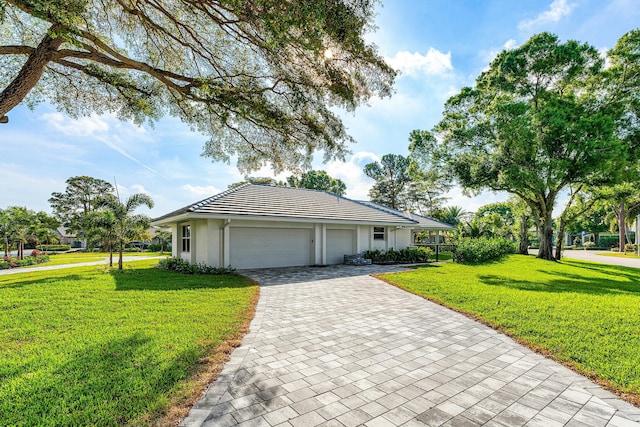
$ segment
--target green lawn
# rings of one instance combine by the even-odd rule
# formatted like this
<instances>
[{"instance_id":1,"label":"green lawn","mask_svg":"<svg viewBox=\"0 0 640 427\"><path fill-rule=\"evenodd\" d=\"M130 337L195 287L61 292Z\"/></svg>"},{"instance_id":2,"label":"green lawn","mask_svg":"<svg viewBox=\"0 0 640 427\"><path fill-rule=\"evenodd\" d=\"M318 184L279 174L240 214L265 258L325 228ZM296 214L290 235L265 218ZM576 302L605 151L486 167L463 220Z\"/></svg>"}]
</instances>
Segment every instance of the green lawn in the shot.
<instances>
[{"instance_id":1,"label":"green lawn","mask_svg":"<svg viewBox=\"0 0 640 427\"><path fill-rule=\"evenodd\" d=\"M594 373L613 387L634 394L637 399L640 395L640 269L629 268L570 260L557 263L540 260L531 256L512 255L501 261L477 265L465 265L450 263L428 266L408 272L383 275L383 279L407 290L448 306L477 316L534 347L540 347L549 351L554 357L584 373Z\"/></svg>"},{"instance_id":2,"label":"green lawn","mask_svg":"<svg viewBox=\"0 0 640 427\"><path fill-rule=\"evenodd\" d=\"M190 397L196 384L192 376L203 369L227 340L235 339L251 314L259 292L256 286L240 276L187 276L152 268L156 260L128 262L123 273L94 267L79 267L55 271L26 273L0 277L0 425L100 425L145 424L181 399Z\"/></svg>"}]
</instances>

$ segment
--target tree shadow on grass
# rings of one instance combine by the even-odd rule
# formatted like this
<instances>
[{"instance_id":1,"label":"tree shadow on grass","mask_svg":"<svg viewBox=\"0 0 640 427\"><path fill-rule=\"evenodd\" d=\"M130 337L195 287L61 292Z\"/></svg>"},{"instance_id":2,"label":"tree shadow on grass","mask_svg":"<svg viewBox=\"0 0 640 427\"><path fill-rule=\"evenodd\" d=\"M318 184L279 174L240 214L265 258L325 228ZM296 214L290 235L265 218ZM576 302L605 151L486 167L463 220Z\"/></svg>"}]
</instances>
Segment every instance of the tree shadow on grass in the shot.
<instances>
[{"instance_id":1,"label":"tree shadow on grass","mask_svg":"<svg viewBox=\"0 0 640 427\"><path fill-rule=\"evenodd\" d=\"M3 285L1 280L0 283L0 290L5 289L14 289L26 287L32 285L38 285L57 284L57 282L64 280L74 281L75 280L82 280L87 278L81 275L77 274L70 274L66 275L57 275L54 277L48 277L35 279L28 277L6 276L11 278L15 283Z\"/></svg>"},{"instance_id":2,"label":"tree shadow on grass","mask_svg":"<svg viewBox=\"0 0 640 427\"><path fill-rule=\"evenodd\" d=\"M133 332L127 337L108 340L89 346L69 355L59 355L65 362L49 372L32 376L21 367L2 381L17 379L20 385L10 390L0 388L4 396L0 405L0 413L4 412L3 421L9 425L24 423L28 425L123 425L157 409L157 405L162 403L175 384L189 375L204 350L195 346L173 351L169 356L163 354L161 361L157 357L156 343L141 332ZM159 368L160 361L164 367Z\"/></svg>"},{"instance_id":3,"label":"tree shadow on grass","mask_svg":"<svg viewBox=\"0 0 640 427\"><path fill-rule=\"evenodd\" d=\"M112 270L109 273L113 278L116 284L116 290L121 291L169 291L195 289L206 289L243 288L255 286L251 281L237 274L211 275L189 275L163 270L156 268L128 268L122 271Z\"/></svg>"},{"instance_id":4,"label":"tree shadow on grass","mask_svg":"<svg viewBox=\"0 0 640 427\"><path fill-rule=\"evenodd\" d=\"M572 273L546 270L539 270L539 272L548 275L548 279L543 281L523 280L518 280L508 277L497 275L482 275L478 276L482 283L494 286L500 286L514 289L554 293L576 293L598 295L622 295L627 294L640 295L640 274L634 274L624 267L620 268L607 265L601 267L596 265L585 265L581 263L566 263L579 270L584 270L584 275ZM612 278L592 277L594 271ZM616 270L615 275L612 275L612 270Z\"/></svg>"}]
</instances>

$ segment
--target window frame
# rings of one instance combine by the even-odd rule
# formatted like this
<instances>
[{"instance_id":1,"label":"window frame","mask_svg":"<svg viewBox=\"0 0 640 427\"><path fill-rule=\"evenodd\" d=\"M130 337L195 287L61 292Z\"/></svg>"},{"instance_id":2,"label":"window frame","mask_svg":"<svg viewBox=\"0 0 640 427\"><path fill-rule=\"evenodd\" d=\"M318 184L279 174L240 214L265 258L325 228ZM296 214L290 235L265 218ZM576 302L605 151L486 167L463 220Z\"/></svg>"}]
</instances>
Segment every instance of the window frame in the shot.
<instances>
[{"instance_id":1,"label":"window frame","mask_svg":"<svg viewBox=\"0 0 640 427\"><path fill-rule=\"evenodd\" d=\"M189 253L190 253L191 244L190 246L191 235L190 224L185 224L181 226L181 244L182 252Z\"/></svg>"},{"instance_id":2,"label":"window frame","mask_svg":"<svg viewBox=\"0 0 640 427\"><path fill-rule=\"evenodd\" d=\"M386 241L386 227L380 227L374 226L373 229L373 240L376 241Z\"/></svg>"}]
</instances>

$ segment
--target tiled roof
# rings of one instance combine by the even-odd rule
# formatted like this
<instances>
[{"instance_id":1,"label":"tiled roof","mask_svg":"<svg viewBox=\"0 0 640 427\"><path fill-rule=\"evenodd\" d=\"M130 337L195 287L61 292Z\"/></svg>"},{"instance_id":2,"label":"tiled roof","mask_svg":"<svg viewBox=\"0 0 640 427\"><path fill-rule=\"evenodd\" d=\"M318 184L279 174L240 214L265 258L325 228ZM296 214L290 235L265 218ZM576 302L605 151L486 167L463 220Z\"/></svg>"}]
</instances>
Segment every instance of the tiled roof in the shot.
<instances>
[{"instance_id":1,"label":"tiled roof","mask_svg":"<svg viewBox=\"0 0 640 427\"><path fill-rule=\"evenodd\" d=\"M455 228L452 225L438 221L434 219L417 214L413 212L404 212L382 205L378 204L374 202L366 201L361 201L361 203L384 210L398 214L411 219L417 222L417 227L433 230L449 230Z\"/></svg>"},{"instance_id":2,"label":"tiled roof","mask_svg":"<svg viewBox=\"0 0 640 427\"><path fill-rule=\"evenodd\" d=\"M403 225L416 225L419 221L405 217L401 212L387 209L339 196L328 192L295 188L264 185L247 184L226 191L155 219L155 223L175 216L192 213L201 214L209 214L216 217L237 216L286 219L304 219Z\"/></svg>"}]
</instances>

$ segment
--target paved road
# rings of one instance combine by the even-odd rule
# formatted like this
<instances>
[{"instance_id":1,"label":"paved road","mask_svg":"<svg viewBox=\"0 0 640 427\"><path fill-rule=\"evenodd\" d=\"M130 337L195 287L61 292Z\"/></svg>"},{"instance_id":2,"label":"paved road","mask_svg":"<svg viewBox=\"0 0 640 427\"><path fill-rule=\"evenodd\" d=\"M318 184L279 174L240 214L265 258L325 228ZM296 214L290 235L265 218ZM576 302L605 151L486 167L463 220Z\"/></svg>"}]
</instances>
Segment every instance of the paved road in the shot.
<instances>
[{"instance_id":1,"label":"paved road","mask_svg":"<svg viewBox=\"0 0 640 427\"><path fill-rule=\"evenodd\" d=\"M606 251L565 250L562 257L602 263L616 265L640 268L640 258L625 258L612 256L598 255ZM530 250L530 254L537 254L537 250Z\"/></svg>"},{"instance_id":2,"label":"paved road","mask_svg":"<svg viewBox=\"0 0 640 427\"><path fill-rule=\"evenodd\" d=\"M109 263L109 257L107 257L103 260L72 264L54 265L49 266L45 265L37 267L32 267L8 269L0 270L0 276L5 275L27 273L38 271L51 270L56 270L77 267L99 265L103 265ZM160 259L165 257L159 256L123 256L123 262L125 263L130 261L154 259ZM114 265L117 265L117 257L114 257Z\"/></svg>"},{"instance_id":3,"label":"paved road","mask_svg":"<svg viewBox=\"0 0 640 427\"><path fill-rule=\"evenodd\" d=\"M182 426L253 426L312 427L317 425L344 427L359 426L516 426L640 426L640 411L581 376L531 351L492 329L466 317L366 275L382 267L336 267L260 270L242 272L261 283L261 295L251 329L222 372L183 422Z\"/></svg>"}]
</instances>

